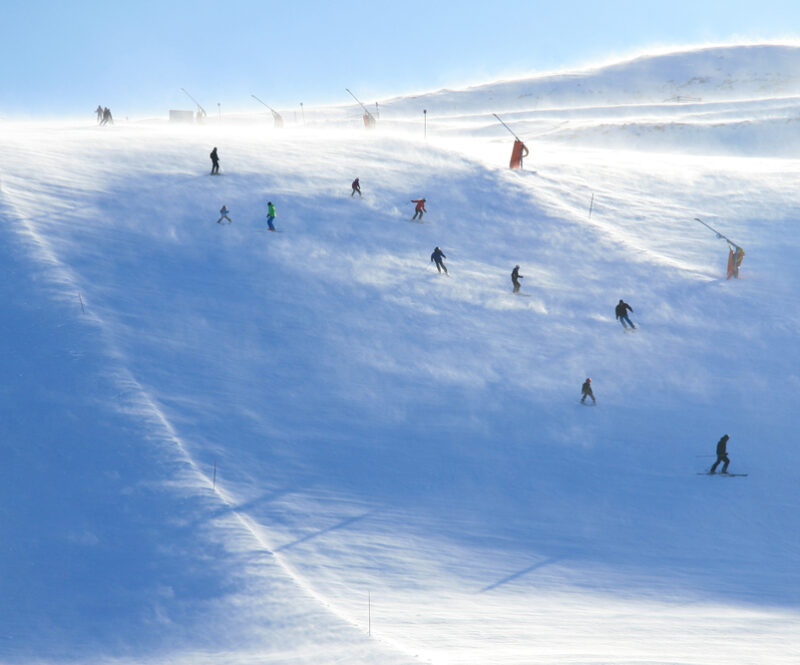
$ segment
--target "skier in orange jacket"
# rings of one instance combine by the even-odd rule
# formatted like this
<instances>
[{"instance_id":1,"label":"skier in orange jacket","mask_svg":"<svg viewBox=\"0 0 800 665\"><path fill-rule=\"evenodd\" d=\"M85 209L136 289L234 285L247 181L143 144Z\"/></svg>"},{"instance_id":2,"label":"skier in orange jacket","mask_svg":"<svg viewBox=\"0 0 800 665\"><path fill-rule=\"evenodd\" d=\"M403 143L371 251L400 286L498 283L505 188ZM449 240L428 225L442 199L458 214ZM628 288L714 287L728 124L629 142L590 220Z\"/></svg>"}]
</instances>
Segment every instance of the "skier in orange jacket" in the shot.
<instances>
[{"instance_id":1,"label":"skier in orange jacket","mask_svg":"<svg viewBox=\"0 0 800 665\"><path fill-rule=\"evenodd\" d=\"M418 200L411 200L412 203L416 203L415 213L412 220L416 220L419 216L420 221L422 219L423 213L428 212L425 208L425 200L427 199L423 198Z\"/></svg>"}]
</instances>

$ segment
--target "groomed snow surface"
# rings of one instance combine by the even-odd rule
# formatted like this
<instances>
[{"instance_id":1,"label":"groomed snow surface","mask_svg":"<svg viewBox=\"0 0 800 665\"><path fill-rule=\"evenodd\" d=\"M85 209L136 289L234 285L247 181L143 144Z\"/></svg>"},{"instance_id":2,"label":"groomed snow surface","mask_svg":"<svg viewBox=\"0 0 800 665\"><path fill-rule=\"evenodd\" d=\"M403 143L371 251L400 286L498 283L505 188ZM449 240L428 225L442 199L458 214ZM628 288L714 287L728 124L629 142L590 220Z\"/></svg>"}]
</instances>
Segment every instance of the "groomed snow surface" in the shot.
<instances>
[{"instance_id":1,"label":"groomed snow surface","mask_svg":"<svg viewBox=\"0 0 800 665\"><path fill-rule=\"evenodd\" d=\"M387 101L375 131L360 128L359 108L306 109L306 121L275 130L264 115L186 127L153 122L0 124L3 384L0 580L0 662L7 664L496 664L795 664L800 662L800 455L797 444L800 161L791 154L800 137L799 48L751 46L659 56L593 72ZM727 244L693 218L709 223L747 251L739 280L726 281ZM523 172L507 169L513 139L490 114L505 118L532 149ZM732 478L704 476L722 434L729 433ZM620 297L632 305L638 330L627 334L613 317ZM581 406L578 389L591 376L598 405ZM412 199L427 198L425 224L411 224ZM450 274L440 276L428 259L438 244ZM266 201L276 204L278 233L266 232ZM223 175L209 177L211 147L218 146ZM509 274L519 263L523 295L512 296ZM364 199L349 197L354 177L361 178ZM581 97L580 75L601 91ZM707 74L698 82L684 78L692 67ZM222 204L233 224L216 224ZM689 89L693 102L669 101ZM420 109L428 109L426 140Z\"/></svg>"}]
</instances>

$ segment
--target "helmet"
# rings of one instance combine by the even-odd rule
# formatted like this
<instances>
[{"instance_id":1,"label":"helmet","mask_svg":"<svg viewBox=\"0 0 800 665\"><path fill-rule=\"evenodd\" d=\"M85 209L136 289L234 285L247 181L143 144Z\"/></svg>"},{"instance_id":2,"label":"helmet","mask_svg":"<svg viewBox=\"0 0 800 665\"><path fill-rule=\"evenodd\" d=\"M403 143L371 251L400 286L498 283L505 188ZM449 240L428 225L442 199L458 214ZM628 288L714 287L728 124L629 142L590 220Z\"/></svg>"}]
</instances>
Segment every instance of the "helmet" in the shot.
<instances>
[{"instance_id":1,"label":"helmet","mask_svg":"<svg viewBox=\"0 0 800 665\"><path fill-rule=\"evenodd\" d=\"M586 381L587 383L591 383L591 379L589 378L587 378Z\"/></svg>"}]
</instances>

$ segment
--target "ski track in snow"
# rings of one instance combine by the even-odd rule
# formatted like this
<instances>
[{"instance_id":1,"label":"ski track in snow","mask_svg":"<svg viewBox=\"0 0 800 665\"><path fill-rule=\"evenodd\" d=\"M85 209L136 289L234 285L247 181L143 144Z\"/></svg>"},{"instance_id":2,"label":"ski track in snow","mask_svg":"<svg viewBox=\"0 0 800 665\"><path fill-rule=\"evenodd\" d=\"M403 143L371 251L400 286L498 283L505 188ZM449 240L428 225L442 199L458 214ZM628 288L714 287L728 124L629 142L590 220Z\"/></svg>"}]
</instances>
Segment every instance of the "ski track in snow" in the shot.
<instances>
[{"instance_id":1,"label":"ski track in snow","mask_svg":"<svg viewBox=\"0 0 800 665\"><path fill-rule=\"evenodd\" d=\"M362 626L332 600L317 592L314 588L270 541L268 530L237 509L238 501L213 480L200 466L176 431L163 409L148 389L141 384L126 365L125 354L113 345L113 336L106 322L94 313L89 300L82 311L85 320L105 332L107 348L104 353L116 367L113 371L119 391L126 396L127 412L138 417L151 430L155 439L167 445L189 468L188 473L183 473L180 482L190 494L207 495L210 491L234 517L236 521L257 543L256 551L274 559L289 578L308 596L338 619L351 625L361 631ZM15 197L3 196L3 204L8 210L5 220L15 226L28 241L53 284L57 287L56 295L64 300L72 298L74 294L91 292L91 288L82 288L82 278L62 262L45 234L37 231L37 223L21 213L21 206L35 206L36 192L31 191L31 198L22 197L19 204L14 204ZM388 638L376 638L376 642L386 644L392 651L402 651L401 647ZM295 658L284 653L274 655L275 662L290 662ZM203 659L203 653L186 656L187 661L196 662ZM265 654L259 653L252 656L257 662L264 662ZM396 658L389 653L382 653L382 660ZM235 662L242 662L242 657L249 660L250 656L240 654ZM70 184L78 191L81 185Z\"/></svg>"}]
</instances>

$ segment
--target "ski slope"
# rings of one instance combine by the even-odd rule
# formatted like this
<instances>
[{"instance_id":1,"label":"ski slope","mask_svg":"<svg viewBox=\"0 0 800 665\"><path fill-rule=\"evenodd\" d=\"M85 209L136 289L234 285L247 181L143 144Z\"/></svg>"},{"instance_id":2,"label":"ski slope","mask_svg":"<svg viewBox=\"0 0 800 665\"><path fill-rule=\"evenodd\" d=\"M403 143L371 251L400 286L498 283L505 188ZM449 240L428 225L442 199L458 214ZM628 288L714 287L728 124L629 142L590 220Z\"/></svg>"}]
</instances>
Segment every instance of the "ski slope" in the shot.
<instances>
[{"instance_id":1,"label":"ski slope","mask_svg":"<svg viewBox=\"0 0 800 665\"><path fill-rule=\"evenodd\" d=\"M99 128L86 123L0 123L4 384L1 582L0 663L351 664L790 664L800 660L800 511L797 432L798 307L798 90L798 48L754 45L661 54L589 70L385 101L376 130L363 130L357 107L306 109L308 122L277 130L261 115L185 127L149 121ZM725 281L727 245L693 218L717 228L747 250L739 280ZM532 149L523 172L506 169L513 139L490 115L498 111ZM713 460L715 442L727 431L734 478L698 476ZM633 306L637 332L625 334L612 312L621 297ZM579 405L580 384L591 376L598 406ZM427 198L425 224L410 224L414 198ZM266 201L276 204L278 234L266 233ZM438 244L450 274L439 275L428 258ZM211 147L219 148L222 176L208 177ZM509 274L519 263L523 297L512 295ZM678 90L699 99L688 103L667 102ZM354 177L360 177L364 199L349 197ZM234 223L215 224L224 203Z\"/></svg>"}]
</instances>

